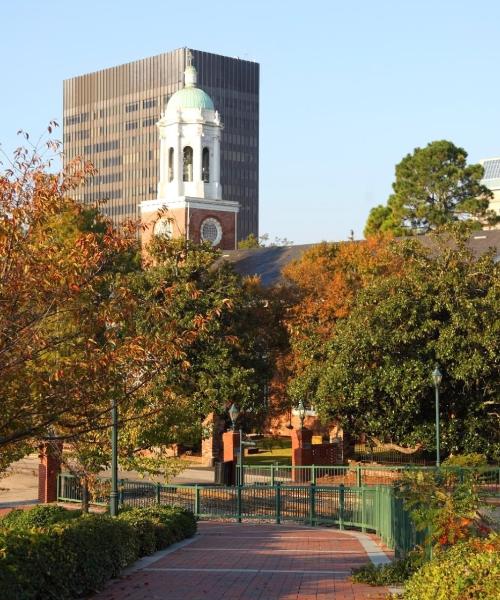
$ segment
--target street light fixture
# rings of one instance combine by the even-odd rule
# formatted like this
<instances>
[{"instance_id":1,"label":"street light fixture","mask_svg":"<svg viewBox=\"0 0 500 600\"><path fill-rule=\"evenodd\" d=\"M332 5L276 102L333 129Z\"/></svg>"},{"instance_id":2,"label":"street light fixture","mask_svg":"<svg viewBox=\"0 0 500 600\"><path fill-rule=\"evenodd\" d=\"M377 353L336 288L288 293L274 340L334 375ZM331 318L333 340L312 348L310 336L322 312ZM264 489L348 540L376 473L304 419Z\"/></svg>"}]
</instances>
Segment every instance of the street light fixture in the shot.
<instances>
[{"instance_id":1,"label":"street light fixture","mask_svg":"<svg viewBox=\"0 0 500 600\"><path fill-rule=\"evenodd\" d=\"M439 387L442 380L442 374L439 369L437 364L432 374L432 378L434 383L435 389L435 416L436 444L436 466L440 468L440 432L439 409Z\"/></svg>"},{"instance_id":2,"label":"street light fixture","mask_svg":"<svg viewBox=\"0 0 500 600\"><path fill-rule=\"evenodd\" d=\"M240 413L240 412L238 408L234 402L230 407L228 412L232 423L232 430L235 431L235 425Z\"/></svg>"},{"instance_id":3,"label":"street light fixture","mask_svg":"<svg viewBox=\"0 0 500 600\"><path fill-rule=\"evenodd\" d=\"M306 410L302 398L299 402L298 407L298 413L300 421L300 428L303 429L304 427L304 423L306 412Z\"/></svg>"}]
</instances>

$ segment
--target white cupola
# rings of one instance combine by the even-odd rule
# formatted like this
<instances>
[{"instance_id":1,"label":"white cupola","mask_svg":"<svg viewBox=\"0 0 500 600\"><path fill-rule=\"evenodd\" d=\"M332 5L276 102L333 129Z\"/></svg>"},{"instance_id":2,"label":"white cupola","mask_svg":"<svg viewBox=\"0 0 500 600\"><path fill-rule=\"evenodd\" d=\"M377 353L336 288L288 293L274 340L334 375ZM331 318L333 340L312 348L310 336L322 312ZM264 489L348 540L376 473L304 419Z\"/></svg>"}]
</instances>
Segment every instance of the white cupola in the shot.
<instances>
[{"instance_id":1,"label":"white cupola","mask_svg":"<svg viewBox=\"0 0 500 600\"><path fill-rule=\"evenodd\" d=\"M146 249L152 235L166 235L172 238L184 237L195 242L207 242L222 249L234 249L237 244L237 215L239 211L239 202L223 200L220 180L221 146L221 134L223 127L219 114L215 109L213 101L207 93L197 87L197 72L193 64L190 51L184 75L186 86L171 97L157 124L160 141L160 156L158 194L157 199L141 202L141 217L144 228L142 243Z\"/></svg>"},{"instance_id":2,"label":"white cupola","mask_svg":"<svg viewBox=\"0 0 500 600\"><path fill-rule=\"evenodd\" d=\"M172 201L180 197L187 197L218 200L223 197L220 182L220 140L223 127L219 114L215 109L213 101L207 93L197 87L197 71L188 57L188 65L184 71L185 87L174 94L168 102L165 110L157 124L160 137L160 177L158 185L158 199Z\"/></svg>"}]
</instances>

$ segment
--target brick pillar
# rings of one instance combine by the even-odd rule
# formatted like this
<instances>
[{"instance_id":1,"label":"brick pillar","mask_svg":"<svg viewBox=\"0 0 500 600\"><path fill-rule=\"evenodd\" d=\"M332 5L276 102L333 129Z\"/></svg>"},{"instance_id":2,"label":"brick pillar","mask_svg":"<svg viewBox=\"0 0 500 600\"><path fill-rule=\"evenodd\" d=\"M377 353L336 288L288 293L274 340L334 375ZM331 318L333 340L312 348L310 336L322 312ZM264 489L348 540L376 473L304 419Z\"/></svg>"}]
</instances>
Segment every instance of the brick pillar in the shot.
<instances>
[{"instance_id":1,"label":"brick pillar","mask_svg":"<svg viewBox=\"0 0 500 600\"><path fill-rule=\"evenodd\" d=\"M303 428L291 431L292 449L292 466L296 467L312 465L312 438L313 432L305 428ZM310 480L310 472L306 469L292 469L292 481L297 482L306 482Z\"/></svg>"},{"instance_id":2,"label":"brick pillar","mask_svg":"<svg viewBox=\"0 0 500 600\"><path fill-rule=\"evenodd\" d=\"M222 438L223 442L223 462L232 461L236 462L239 452L240 436L239 432L233 431L228 431L223 434Z\"/></svg>"},{"instance_id":3,"label":"brick pillar","mask_svg":"<svg viewBox=\"0 0 500 600\"><path fill-rule=\"evenodd\" d=\"M53 444L42 444L39 448L39 455L38 492L38 499L40 503L48 503L57 501L57 476L61 469L61 463L60 454L62 451L62 444L57 443L55 449Z\"/></svg>"},{"instance_id":4,"label":"brick pillar","mask_svg":"<svg viewBox=\"0 0 500 600\"><path fill-rule=\"evenodd\" d=\"M228 462L232 462L230 482L232 486L237 480L237 465L240 441L240 436L239 432L231 431L227 431L222 435L223 451L223 459L224 463Z\"/></svg>"},{"instance_id":5,"label":"brick pillar","mask_svg":"<svg viewBox=\"0 0 500 600\"><path fill-rule=\"evenodd\" d=\"M214 462L221 459L222 449L222 433L225 426L225 422L223 418L213 413L210 413L203 422L203 428L210 436L202 439L202 457L203 465L211 467L214 465Z\"/></svg>"}]
</instances>

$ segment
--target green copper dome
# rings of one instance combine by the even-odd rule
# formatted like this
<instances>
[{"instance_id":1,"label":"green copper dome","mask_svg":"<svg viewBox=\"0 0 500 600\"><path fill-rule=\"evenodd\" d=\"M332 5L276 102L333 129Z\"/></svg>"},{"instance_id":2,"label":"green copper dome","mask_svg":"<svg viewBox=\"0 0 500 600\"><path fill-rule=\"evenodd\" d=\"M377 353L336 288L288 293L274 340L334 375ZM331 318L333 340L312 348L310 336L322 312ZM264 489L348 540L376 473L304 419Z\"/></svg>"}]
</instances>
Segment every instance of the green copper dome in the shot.
<instances>
[{"instance_id":1,"label":"green copper dome","mask_svg":"<svg viewBox=\"0 0 500 600\"><path fill-rule=\"evenodd\" d=\"M214 110L214 105L212 100L208 94L199 88L193 87L185 87L174 94L168 102L167 107L168 113L172 110L196 108L203 109Z\"/></svg>"},{"instance_id":2,"label":"green copper dome","mask_svg":"<svg viewBox=\"0 0 500 600\"><path fill-rule=\"evenodd\" d=\"M198 109L215 110L213 102L209 95L202 90L196 87L197 79L197 72L194 66L188 65L184 73L185 79L185 87L174 94L167 103L167 113L171 114L183 109Z\"/></svg>"}]
</instances>

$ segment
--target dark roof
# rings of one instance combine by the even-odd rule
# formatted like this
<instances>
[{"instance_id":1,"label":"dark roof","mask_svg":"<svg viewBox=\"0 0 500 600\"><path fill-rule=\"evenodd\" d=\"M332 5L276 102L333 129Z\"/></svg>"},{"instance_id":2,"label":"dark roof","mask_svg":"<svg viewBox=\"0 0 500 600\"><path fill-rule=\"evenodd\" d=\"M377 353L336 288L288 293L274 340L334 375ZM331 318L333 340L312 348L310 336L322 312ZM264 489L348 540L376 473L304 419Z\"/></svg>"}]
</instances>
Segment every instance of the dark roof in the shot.
<instances>
[{"instance_id":1,"label":"dark roof","mask_svg":"<svg viewBox=\"0 0 500 600\"><path fill-rule=\"evenodd\" d=\"M304 252L317 244L306 244L293 246L275 247L268 247L228 251L224 252L221 260L227 261L233 265L237 273L243 276L256 276L260 277L262 284L268 286L283 282L282 269L291 262L300 258ZM500 230L480 230L473 233L470 239L469 244L475 256L483 254L491 248L495 248L500 254ZM420 240L425 241L424 235Z\"/></svg>"},{"instance_id":2,"label":"dark roof","mask_svg":"<svg viewBox=\"0 0 500 600\"><path fill-rule=\"evenodd\" d=\"M232 264L237 272L243 276L259 276L263 285L268 286L273 285L282 281L282 269L291 262L300 258L305 251L313 246L313 244L307 244L305 245L300 245L277 247L267 247L239 250L225 251L221 258Z\"/></svg>"}]
</instances>

